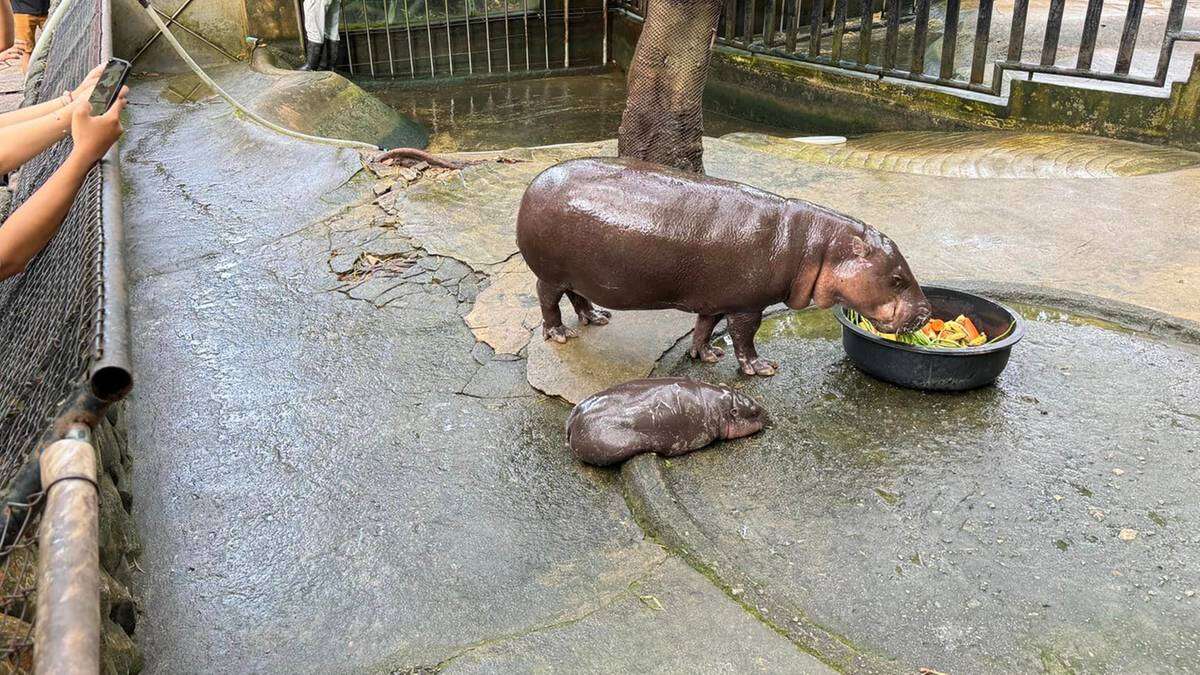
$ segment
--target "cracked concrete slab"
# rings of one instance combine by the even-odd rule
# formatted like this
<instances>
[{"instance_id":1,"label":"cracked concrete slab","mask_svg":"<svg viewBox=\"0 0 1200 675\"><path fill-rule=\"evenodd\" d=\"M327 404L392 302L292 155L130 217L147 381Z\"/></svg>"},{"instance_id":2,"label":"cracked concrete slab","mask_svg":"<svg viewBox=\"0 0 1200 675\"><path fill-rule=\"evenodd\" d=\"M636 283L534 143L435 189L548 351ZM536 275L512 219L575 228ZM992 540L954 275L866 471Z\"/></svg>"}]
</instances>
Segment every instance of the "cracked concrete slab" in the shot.
<instances>
[{"instance_id":1,"label":"cracked concrete slab","mask_svg":"<svg viewBox=\"0 0 1200 675\"><path fill-rule=\"evenodd\" d=\"M623 672L656 673L733 673L762 672L766 673L829 674L836 672L812 656L801 651L776 632L754 618L702 576L675 557L664 560L648 577L635 583L603 607L571 622L472 649L447 662L446 673L618 673Z\"/></svg>"},{"instance_id":2,"label":"cracked concrete slab","mask_svg":"<svg viewBox=\"0 0 1200 675\"><path fill-rule=\"evenodd\" d=\"M564 308L564 322L579 331L579 337L571 339L565 344L542 340L539 336L531 341L528 348L528 377L530 385L541 392L576 403L593 394L618 383L648 375L664 353L690 332L695 322L695 315L675 310L635 311L614 312L610 324L603 326L578 326L572 321L573 315Z\"/></svg>"},{"instance_id":3,"label":"cracked concrete slab","mask_svg":"<svg viewBox=\"0 0 1200 675\"><path fill-rule=\"evenodd\" d=\"M514 163L487 162L439 176L391 193L380 203L396 220L398 226L428 251L457 259L480 271L504 263L516 255L515 226L518 207L526 185L539 173L554 164L565 159L611 152L612 144L573 144L556 148L518 149L486 155L499 157Z\"/></svg>"},{"instance_id":4,"label":"cracked concrete slab","mask_svg":"<svg viewBox=\"0 0 1200 675\"><path fill-rule=\"evenodd\" d=\"M518 255L497 268L492 276L490 285L479 293L471 310L465 317L465 322L477 339L488 344L498 353L517 355L521 353L530 341L533 330L541 324L540 306L536 294L536 277Z\"/></svg>"},{"instance_id":5,"label":"cracked concrete slab","mask_svg":"<svg viewBox=\"0 0 1200 675\"><path fill-rule=\"evenodd\" d=\"M372 221L372 209L318 200L352 168L339 151L268 137L203 105L175 106L156 101L137 82L124 166L131 274L131 318L138 385L128 404L130 444L137 456L134 517L146 546L134 584L143 608L137 631L151 673L392 671L436 663L472 645L585 614L644 575L665 556L635 525L610 474L573 463L558 434L569 408L528 390L522 362L481 350L461 317L471 304L446 287L475 273L422 250L412 262L420 276L402 280L407 294L377 307L378 295L360 301L334 289L341 283L330 269L331 252L400 248L404 241ZM228 204L221 175L238 176ZM214 203L208 213L196 213L195 194ZM303 175L278 169L304 162ZM196 162L195 147L203 146L205 163ZM355 198L372 198L368 182ZM188 140L193 152L174 146Z\"/></svg>"}]
</instances>

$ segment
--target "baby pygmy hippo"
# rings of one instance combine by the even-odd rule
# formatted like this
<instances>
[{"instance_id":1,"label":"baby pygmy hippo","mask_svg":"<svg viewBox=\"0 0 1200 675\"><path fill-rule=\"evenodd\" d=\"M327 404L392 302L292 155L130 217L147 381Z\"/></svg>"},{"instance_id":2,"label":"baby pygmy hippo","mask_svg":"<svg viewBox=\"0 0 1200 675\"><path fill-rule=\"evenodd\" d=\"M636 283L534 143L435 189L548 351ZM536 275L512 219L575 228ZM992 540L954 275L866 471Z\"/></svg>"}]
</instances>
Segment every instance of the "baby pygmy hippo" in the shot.
<instances>
[{"instance_id":1,"label":"baby pygmy hippo","mask_svg":"<svg viewBox=\"0 0 1200 675\"><path fill-rule=\"evenodd\" d=\"M751 398L730 388L679 377L665 377L634 380L613 386L582 401L573 410L566 423L568 445L576 458L589 464L604 466L620 463L636 455L651 452L668 457L682 455L707 446L715 440L740 438L759 432L768 420L765 411Z\"/></svg>"}]
</instances>

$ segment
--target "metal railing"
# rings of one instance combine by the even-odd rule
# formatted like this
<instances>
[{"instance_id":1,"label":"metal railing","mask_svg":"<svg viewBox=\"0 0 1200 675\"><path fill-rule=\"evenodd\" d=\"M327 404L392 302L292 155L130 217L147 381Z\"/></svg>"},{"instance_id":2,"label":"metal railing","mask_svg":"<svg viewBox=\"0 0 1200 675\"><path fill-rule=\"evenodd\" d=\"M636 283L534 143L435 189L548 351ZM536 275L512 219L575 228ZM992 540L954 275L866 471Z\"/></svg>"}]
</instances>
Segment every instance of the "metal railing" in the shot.
<instances>
[{"instance_id":1,"label":"metal railing","mask_svg":"<svg viewBox=\"0 0 1200 675\"><path fill-rule=\"evenodd\" d=\"M341 30L344 52L339 66L354 76L419 79L468 77L491 74L549 71L604 65L608 48L607 0L413 0L348 0L343 4Z\"/></svg>"},{"instance_id":2,"label":"metal railing","mask_svg":"<svg viewBox=\"0 0 1200 675\"><path fill-rule=\"evenodd\" d=\"M1041 73L1155 87L1165 86L1174 46L1180 41L1200 42L1200 31L1183 30L1188 0L1171 0L1161 29L1150 37L1160 37L1153 74L1131 71L1139 35L1144 35L1145 0L1072 0L1071 10L1083 9L1082 24L1063 33L1068 0L1051 0L1045 15L1031 16L1029 0L868 0L726 0L717 36L718 43L742 50L880 76L905 79L1000 96L1006 81L1021 73ZM1097 64L1095 57L1104 11L1124 8L1122 30L1111 67ZM615 9L644 18L644 0L616 0ZM1066 36L1079 45L1073 52L1059 47ZM1040 49L1026 37L1041 37ZM1071 65L1059 65L1066 58Z\"/></svg>"},{"instance_id":3,"label":"metal railing","mask_svg":"<svg viewBox=\"0 0 1200 675\"><path fill-rule=\"evenodd\" d=\"M86 177L57 234L23 273L0 283L0 485L4 486L0 577L8 582L0 596L0 619L8 630L0 644L0 665L18 673L31 667L31 651L36 653L49 672L66 672L47 664L68 663L88 669L99 663L92 647L99 644L98 586L79 576L78 564L98 565L94 536L73 539L85 548L48 535L96 522L95 475L79 475L70 468L95 461L85 437L111 404L126 395L132 383L128 365L120 185L115 147ZM111 56L111 0L61 0L55 10L62 13L53 30L40 38L48 43L44 61L33 63L26 89L26 105L51 100L75 86L95 64ZM15 178L14 210L48 180L73 148L69 136L24 164ZM33 609L33 562L41 569L38 607L57 598L53 623L42 627ZM56 455L49 450L69 436L86 442L71 444L68 463L42 466L42 458ZM72 571L64 572L60 555L65 544ZM86 584L72 583L66 596L60 582L69 578L82 579ZM97 634L83 644L70 636L80 632ZM40 526L43 546L35 551L33 538ZM62 654L54 645L73 645L71 654ZM43 478L59 481L43 493ZM39 523L38 506L46 509Z\"/></svg>"}]
</instances>

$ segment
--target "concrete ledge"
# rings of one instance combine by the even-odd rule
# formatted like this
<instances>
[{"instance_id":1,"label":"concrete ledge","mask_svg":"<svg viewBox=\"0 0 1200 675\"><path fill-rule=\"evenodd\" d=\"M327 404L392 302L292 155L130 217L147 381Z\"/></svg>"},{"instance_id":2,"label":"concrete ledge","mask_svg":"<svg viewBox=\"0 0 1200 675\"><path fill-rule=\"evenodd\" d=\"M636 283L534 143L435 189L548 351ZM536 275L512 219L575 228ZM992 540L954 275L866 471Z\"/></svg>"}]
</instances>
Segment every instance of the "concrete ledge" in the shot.
<instances>
[{"instance_id":1,"label":"concrete ledge","mask_svg":"<svg viewBox=\"0 0 1200 675\"><path fill-rule=\"evenodd\" d=\"M743 572L737 552L722 549L678 502L666 482L661 468L670 462L652 454L638 456L622 465L621 474L627 504L642 529L659 543L678 555L748 611L802 649L838 671L850 673L883 673L900 671L899 665L861 651L847 638L830 632L808 619L802 609L773 597L766 585Z\"/></svg>"}]
</instances>

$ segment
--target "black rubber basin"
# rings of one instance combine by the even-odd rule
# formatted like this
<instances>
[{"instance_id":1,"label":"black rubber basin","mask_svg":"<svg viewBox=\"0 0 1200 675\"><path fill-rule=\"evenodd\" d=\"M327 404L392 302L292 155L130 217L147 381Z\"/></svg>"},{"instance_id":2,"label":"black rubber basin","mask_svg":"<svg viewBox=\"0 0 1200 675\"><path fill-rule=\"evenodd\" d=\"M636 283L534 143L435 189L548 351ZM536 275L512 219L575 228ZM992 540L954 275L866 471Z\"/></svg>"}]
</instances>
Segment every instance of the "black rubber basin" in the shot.
<instances>
[{"instance_id":1,"label":"black rubber basin","mask_svg":"<svg viewBox=\"0 0 1200 675\"><path fill-rule=\"evenodd\" d=\"M1019 316L1007 307L983 297L952 289L934 286L922 286L936 318L952 319L960 314L967 315L979 330L991 337L1002 334L1013 324L1012 331L1003 339L987 345L955 349L922 347L895 342L874 336L850 322L843 307L836 307L835 315L842 326L842 343L847 354L857 367L875 378L909 388L937 391L964 391L988 385L994 382L1007 365L1012 347L1023 338L1024 326Z\"/></svg>"}]
</instances>

